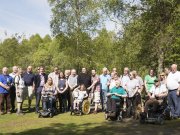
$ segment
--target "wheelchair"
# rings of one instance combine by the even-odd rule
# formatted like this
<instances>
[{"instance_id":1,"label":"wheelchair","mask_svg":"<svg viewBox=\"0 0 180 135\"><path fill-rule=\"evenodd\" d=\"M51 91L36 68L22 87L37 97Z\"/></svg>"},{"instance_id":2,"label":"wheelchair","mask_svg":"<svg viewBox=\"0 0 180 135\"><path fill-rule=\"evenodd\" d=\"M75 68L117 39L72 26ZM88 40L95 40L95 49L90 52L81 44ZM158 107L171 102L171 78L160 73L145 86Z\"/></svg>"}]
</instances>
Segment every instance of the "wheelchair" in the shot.
<instances>
[{"instance_id":1,"label":"wheelchair","mask_svg":"<svg viewBox=\"0 0 180 135\"><path fill-rule=\"evenodd\" d=\"M79 111L77 106L77 104L75 108L71 109L70 115L72 115L74 113L75 114L79 114L81 117L82 114L86 115L90 113L90 104L88 100L88 98L84 99L83 98L82 102L79 103Z\"/></svg>"},{"instance_id":2,"label":"wheelchair","mask_svg":"<svg viewBox=\"0 0 180 135\"><path fill-rule=\"evenodd\" d=\"M52 109L50 112L47 108L48 108L49 97L52 95L47 94L43 94L42 99L42 103L45 102L46 103L46 109L43 109L43 111L40 111L38 115L38 118L44 117L48 117L48 115L51 119L54 115L57 115L56 102L55 100L52 104Z\"/></svg>"},{"instance_id":3,"label":"wheelchair","mask_svg":"<svg viewBox=\"0 0 180 135\"><path fill-rule=\"evenodd\" d=\"M116 120L120 122L122 121L125 116L125 113L123 109L124 101L124 100L123 98L120 102L116 102L116 116L114 117L108 116L108 112L109 113L106 108L105 116L105 120L108 120L109 117L111 121L112 119L113 121Z\"/></svg>"},{"instance_id":4,"label":"wheelchair","mask_svg":"<svg viewBox=\"0 0 180 135\"><path fill-rule=\"evenodd\" d=\"M140 113L139 120L140 123L142 124L147 122L150 123L159 123L157 124L162 125L164 124L164 120L171 120L172 118L171 108L168 106L167 102L167 98L164 98L162 103L159 106L158 104L156 112L154 115L153 108L153 104L150 105L148 109L148 119L144 112Z\"/></svg>"}]
</instances>

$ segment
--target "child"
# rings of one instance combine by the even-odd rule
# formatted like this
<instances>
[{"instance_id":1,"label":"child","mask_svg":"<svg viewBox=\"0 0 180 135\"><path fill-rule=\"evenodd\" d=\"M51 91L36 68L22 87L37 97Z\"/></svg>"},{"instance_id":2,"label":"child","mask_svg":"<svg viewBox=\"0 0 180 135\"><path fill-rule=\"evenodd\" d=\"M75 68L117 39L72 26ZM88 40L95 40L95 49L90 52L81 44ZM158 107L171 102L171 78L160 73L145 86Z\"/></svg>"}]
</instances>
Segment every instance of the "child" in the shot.
<instances>
[{"instance_id":1,"label":"child","mask_svg":"<svg viewBox=\"0 0 180 135\"><path fill-rule=\"evenodd\" d=\"M81 85L80 86L80 91L78 88L74 90L77 91L79 93L78 96L78 98L74 100L74 110L75 108L77 103L78 111L79 109L79 103L82 102L83 99L88 97L88 95L86 91L85 85L83 84Z\"/></svg>"}]
</instances>

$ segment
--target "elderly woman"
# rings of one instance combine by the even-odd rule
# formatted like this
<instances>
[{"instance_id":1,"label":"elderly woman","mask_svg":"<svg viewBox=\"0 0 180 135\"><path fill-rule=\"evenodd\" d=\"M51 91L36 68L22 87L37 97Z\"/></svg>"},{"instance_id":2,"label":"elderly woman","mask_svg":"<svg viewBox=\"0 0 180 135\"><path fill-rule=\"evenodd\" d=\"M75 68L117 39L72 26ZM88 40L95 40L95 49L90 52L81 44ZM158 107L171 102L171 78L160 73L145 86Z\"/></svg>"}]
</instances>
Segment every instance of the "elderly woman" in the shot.
<instances>
[{"instance_id":1,"label":"elderly woman","mask_svg":"<svg viewBox=\"0 0 180 135\"><path fill-rule=\"evenodd\" d=\"M165 74L163 71L160 75L161 83L159 84L163 85L162 84L166 85L166 81Z\"/></svg>"},{"instance_id":2,"label":"elderly woman","mask_svg":"<svg viewBox=\"0 0 180 135\"><path fill-rule=\"evenodd\" d=\"M24 96L25 92L25 84L23 76L23 71L21 68L18 70L18 74L15 78L15 82L16 92L17 108L17 115L24 115L24 113L22 113L21 107L24 100L25 94Z\"/></svg>"},{"instance_id":3,"label":"elderly woman","mask_svg":"<svg viewBox=\"0 0 180 135\"><path fill-rule=\"evenodd\" d=\"M57 93L56 87L57 86L53 85L53 81L51 77L49 77L46 84L43 86L42 93L41 92L42 95L46 94L50 95L49 98L48 107L48 111L51 111L53 106L53 102L56 102L55 96ZM46 110L47 106L46 107L46 102L43 102L43 110Z\"/></svg>"},{"instance_id":4,"label":"elderly woman","mask_svg":"<svg viewBox=\"0 0 180 135\"><path fill-rule=\"evenodd\" d=\"M150 74L146 76L144 82L145 87L147 95L153 85L155 84L154 80L156 79L156 76L154 76L154 71L152 70L150 70L149 73Z\"/></svg>"},{"instance_id":5,"label":"elderly woman","mask_svg":"<svg viewBox=\"0 0 180 135\"><path fill-rule=\"evenodd\" d=\"M112 88L108 94L106 95L109 97L107 101L107 111L109 112L108 115L108 116L115 117L116 115L116 102L118 102L122 100L122 98L126 97L126 93L124 89L121 87L120 86L120 81L117 80L115 83L116 86Z\"/></svg>"},{"instance_id":6,"label":"elderly woman","mask_svg":"<svg viewBox=\"0 0 180 135\"><path fill-rule=\"evenodd\" d=\"M137 94L139 86L139 83L137 79L135 79L135 74L134 72L130 72L129 77L130 75L130 82L129 80L125 86L125 89L127 93L127 102L128 106L127 111L127 116L129 119L131 112L132 109L132 115L135 116L135 110L137 106Z\"/></svg>"}]
</instances>

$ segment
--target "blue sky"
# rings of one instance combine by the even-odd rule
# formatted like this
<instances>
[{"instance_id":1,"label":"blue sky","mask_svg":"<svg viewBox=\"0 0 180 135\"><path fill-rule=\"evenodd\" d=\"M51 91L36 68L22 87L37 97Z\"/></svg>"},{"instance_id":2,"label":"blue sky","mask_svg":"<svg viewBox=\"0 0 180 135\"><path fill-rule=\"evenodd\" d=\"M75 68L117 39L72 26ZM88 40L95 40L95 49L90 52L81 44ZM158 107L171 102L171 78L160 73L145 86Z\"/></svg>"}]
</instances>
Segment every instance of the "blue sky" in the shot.
<instances>
[{"instance_id":1,"label":"blue sky","mask_svg":"<svg viewBox=\"0 0 180 135\"><path fill-rule=\"evenodd\" d=\"M42 37L43 37L47 34L51 35L50 26L49 24L50 20L51 10L46 0L0 0L0 42L1 42L6 38L11 37L11 35L17 33L20 35L24 34L27 36L24 38L28 38L32 35L38 33ZM108 21L105 23L107 30L114 30L116 25L112 22ZM5 35L5 31L7 32L7 36Z\"/></svg>"}]
</instances>

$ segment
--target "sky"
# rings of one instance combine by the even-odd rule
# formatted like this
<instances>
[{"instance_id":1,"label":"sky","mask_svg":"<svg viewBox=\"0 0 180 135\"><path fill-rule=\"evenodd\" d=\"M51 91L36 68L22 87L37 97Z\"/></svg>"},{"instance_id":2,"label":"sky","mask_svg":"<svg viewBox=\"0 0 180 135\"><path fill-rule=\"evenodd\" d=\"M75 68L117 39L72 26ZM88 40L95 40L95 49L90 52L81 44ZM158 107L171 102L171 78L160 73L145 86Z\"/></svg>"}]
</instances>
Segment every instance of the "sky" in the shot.
<instances>
[{"instance_id":1,"label":"sky","mask_svg":"<svg viewBox=\"0 0 180 135\"><path fill-rule=\"evenodd\" d=\"M29 38L32 35L38 33L42 37L43 37L47 34L51 35L50 25L51 15L51 9L49 5L46 0L0 0L0 41L1 43L4 39L8 38L17 33L20 35L25 35L24 39L25 38ZM114 23L110 21L106 21L105 24L106 28L108 31L113 30L117 30L117 28L115 28L115 23Z\"/></svg>"}]
</instances>

